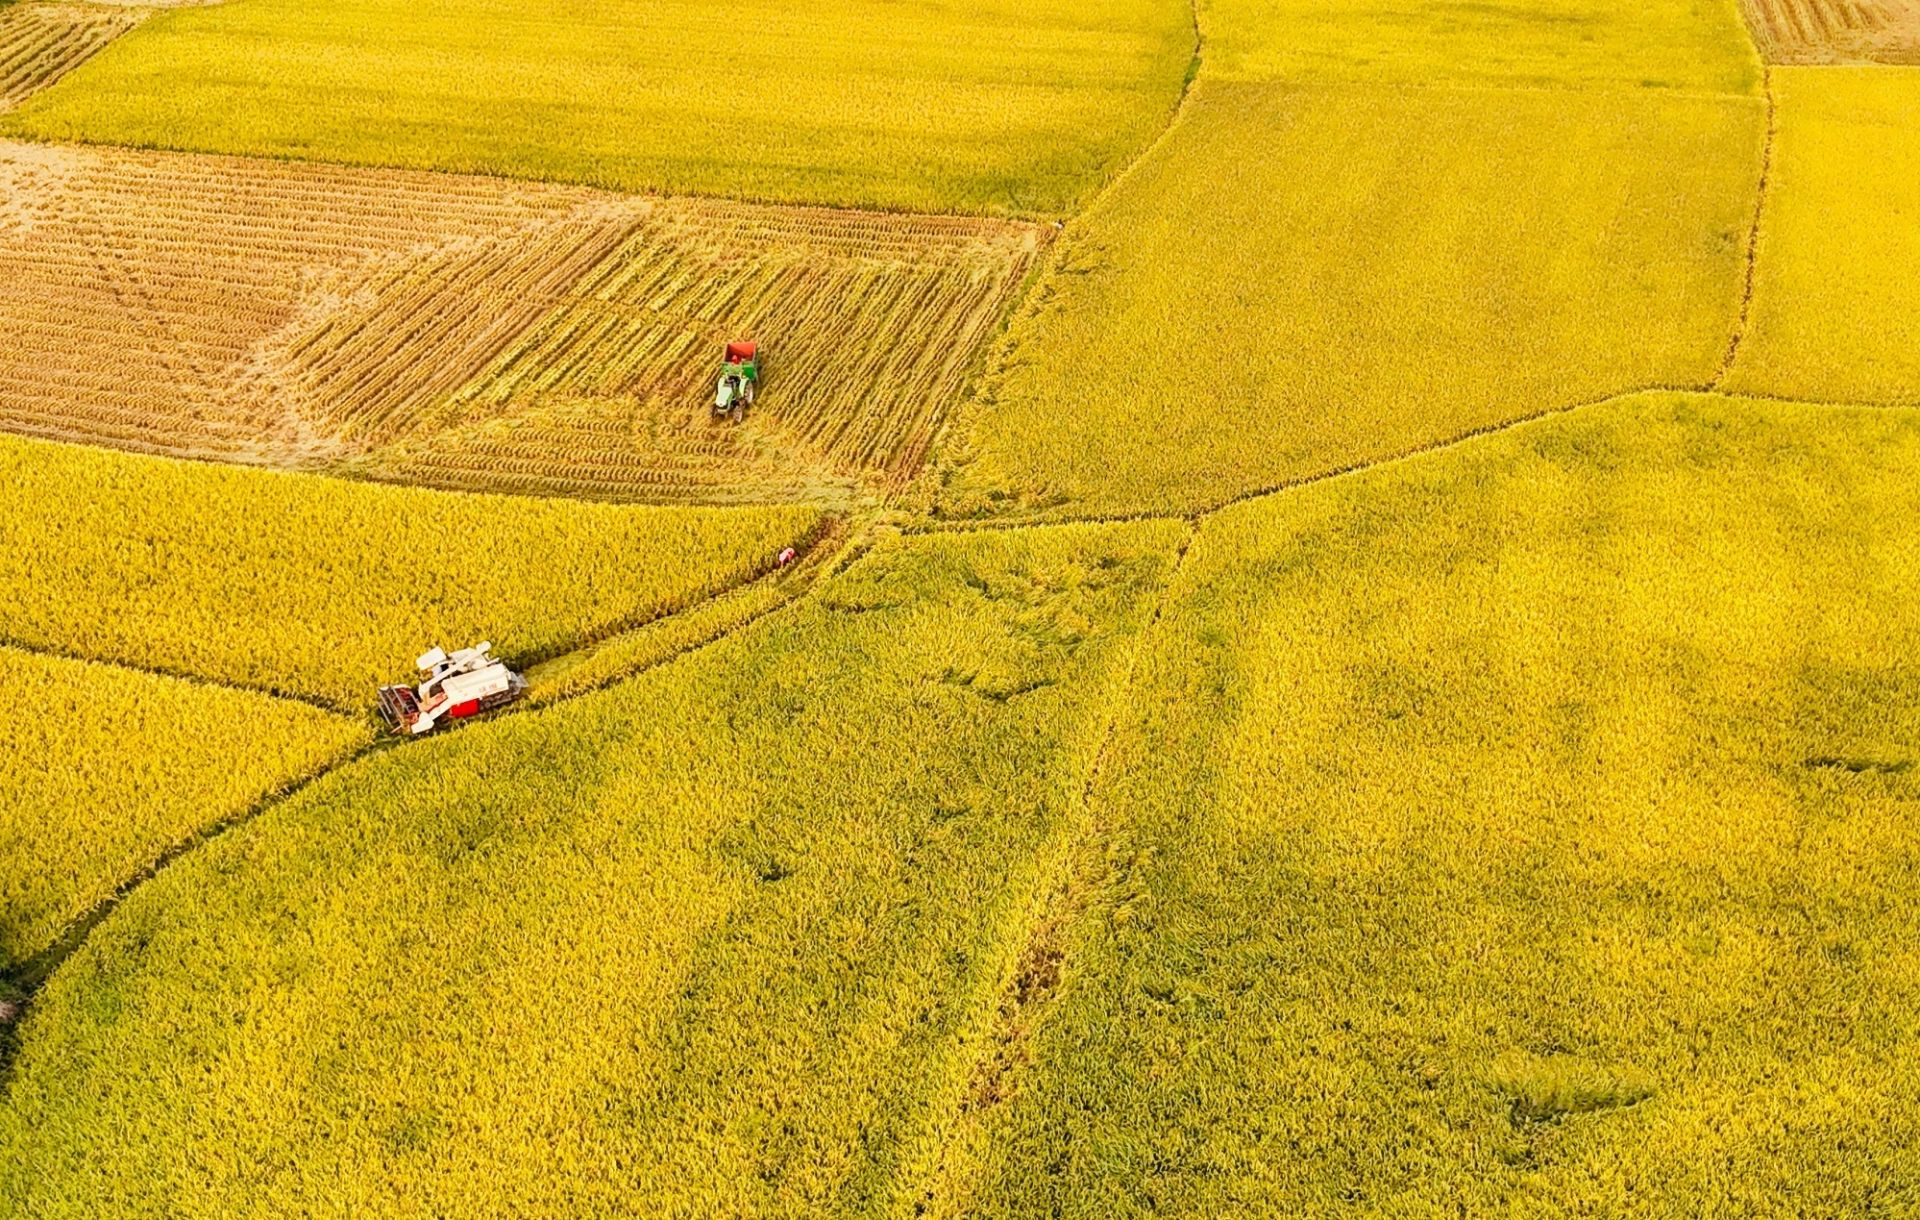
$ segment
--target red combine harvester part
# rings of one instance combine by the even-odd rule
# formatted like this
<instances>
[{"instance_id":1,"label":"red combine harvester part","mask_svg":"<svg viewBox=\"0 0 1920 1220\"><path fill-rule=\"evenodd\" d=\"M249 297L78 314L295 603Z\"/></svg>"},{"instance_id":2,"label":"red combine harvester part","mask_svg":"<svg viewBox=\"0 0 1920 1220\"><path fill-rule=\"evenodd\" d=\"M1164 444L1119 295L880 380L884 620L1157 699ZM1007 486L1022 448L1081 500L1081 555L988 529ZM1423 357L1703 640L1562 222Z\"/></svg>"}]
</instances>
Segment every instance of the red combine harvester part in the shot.
<instances>
[{"instance_id":1,"label":"red combine harvester part","mask_svg":"<svg viewBox=\"0 0 1920 1220\"><path fill-rule=\"evenodd\" d=\"M379 710L394 732L411 736L429 732L445 720L469 717L507 704L525 692L525 680L491 655L491 643L486 642L449 654L437 646L416 659L416 665L427 677L417 688L401 685L379 687Z\"/></svg>"}]
</instances>

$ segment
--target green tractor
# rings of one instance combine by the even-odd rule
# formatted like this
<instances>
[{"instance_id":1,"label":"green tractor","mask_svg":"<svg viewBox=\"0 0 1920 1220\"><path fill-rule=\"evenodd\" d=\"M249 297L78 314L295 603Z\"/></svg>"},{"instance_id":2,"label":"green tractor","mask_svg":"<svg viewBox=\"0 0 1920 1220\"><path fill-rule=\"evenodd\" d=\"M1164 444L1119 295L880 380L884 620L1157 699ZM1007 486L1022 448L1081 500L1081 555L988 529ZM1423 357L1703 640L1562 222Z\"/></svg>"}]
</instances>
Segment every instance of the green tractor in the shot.
<instances>
[{"instance_id":1,"label":"green tractor","mask_svg":"<svg viewBox=\"0 0 1920 1220\"><path fill-rule=\"evenodd\" d=\"M740 419L754 399L760 368L756 342L731 342L727 344L713 407L715 419L730 415Z\"/></svg>"}]
</instances>

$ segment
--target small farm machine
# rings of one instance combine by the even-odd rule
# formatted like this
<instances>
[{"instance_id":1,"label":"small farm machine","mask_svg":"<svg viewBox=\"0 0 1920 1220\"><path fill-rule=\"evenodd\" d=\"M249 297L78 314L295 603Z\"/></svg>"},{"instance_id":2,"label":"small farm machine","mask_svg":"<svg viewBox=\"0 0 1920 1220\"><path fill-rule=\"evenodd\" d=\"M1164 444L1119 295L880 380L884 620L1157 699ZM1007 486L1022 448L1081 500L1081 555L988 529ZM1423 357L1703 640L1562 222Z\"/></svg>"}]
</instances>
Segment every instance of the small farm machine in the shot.
<instances>
[{"instance_id":1,"label":"small farm machine","mask_svg":"<svg viewBox=\"0 0 1920 1220\"><path fill-rule=\"evenodd\" d=\"M449 653L436 646L416 659L416 666L426 677L416 688L400 684L379 687L379 709L394 733L417 735L431 731L445 720L463 718L497 708L519 697L527 688L523 677L492 656L490 642Z\"/></svg>"},{"instance_id":2,"label":"small farm machine","mask_svg":"<svg viewBox=\"0 0 1920 1220\"><path fill-rule=\"evenodd\" d=\"M753 402L760 371L760 360L755 342L729 342L726 346L713 407L713 415L717 418L732 414L742 414Z\"/></svg>"}]
</instances>

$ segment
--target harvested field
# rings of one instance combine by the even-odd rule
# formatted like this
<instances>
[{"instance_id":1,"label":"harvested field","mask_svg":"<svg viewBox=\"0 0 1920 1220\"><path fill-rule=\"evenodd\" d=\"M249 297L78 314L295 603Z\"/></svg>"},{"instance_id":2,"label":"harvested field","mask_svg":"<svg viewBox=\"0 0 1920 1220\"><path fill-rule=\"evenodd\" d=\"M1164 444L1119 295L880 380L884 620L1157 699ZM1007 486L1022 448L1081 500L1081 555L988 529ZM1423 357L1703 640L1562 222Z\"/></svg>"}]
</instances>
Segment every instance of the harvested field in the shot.
<instances>
[{"instance_id":1,"label":"harvested field","mask_svg":"<svg viewBox=\"0 0 1920 1220\"><path fill-rule=\"evenodd\" d=\"M327 316L360 305L401 266L431 266L457 252L480 264L489 252L538 249L530 237L557 226L588 230L599 220L591 193L428 175L382 175L317 167L114 151L6 145L0 153L0 425L15 432L184 455L232 457L278 464L305 464L344 445L300 393L320 377L282 356L286 333L321 328ZM424 335L421 363L450 359L444 336ZM495 269L493 282L509 294L523 285Z\"/></svg>"},{"instance_id":2,"label":"harvested field","mask_svg":"<svg viewBox=\"0 0 1920 1220\"><path fill-rule=\"evenodd\" d=\"M1044 229L1011 223L623 197L577 188L144 152L0 145L0 426L15 432L181 455L360 473L450 486L645 500L847 499L863 479L889 481L913 469L1040 246ZM714 424L706 404L721 342L756 337L769 351L766 390L743 427Z\"/></svg>"},{"instance_id":3,"label":"harvested field","mask_svg":"<svg viewBox=\"0 0 1920 1220\"><path fill-rule=\"evenodd\" d=\"M657 204L629 238L448 406L453 427L468 429L502 419L510 425L461 433L457 442L407 446L376 461L394 473L460 483L489 481L496 469L576 494L641 482L670 498L674 487L700 487L703 471L737 469L755 484L804 462L769 455L813 454L842 474L903 475L919 464L943 407L961 392L967 372L1039 248L1039 230L994 222L769 209L737 205ZM753 336L768 344L767 392L745 434L712 427L707 404L716 353L729 338Z\"/></svg>"},{"instance_id":4,"label":"harvested field","mask_svg":"<svg viewBox=\"0 0 1920 1220\"><path fill-rule=\"evenodd\" d=\"M148 14L145 8L108 4L29 3L0 8L0 111L11 108L84 62L116 37L138 24Z\"/></svg>"},{"instance_id":5,"label":"harvested field","mask_svg":"<svg viewBox=\"0 0 1920 1220\"><path fill-rule=\"evenodd\" d=\"M1862 63L1920 65L1920 0L1743 0L1742 6L1761 55L1772 63L1804 65Z\"/></svg>"}]
</instances>

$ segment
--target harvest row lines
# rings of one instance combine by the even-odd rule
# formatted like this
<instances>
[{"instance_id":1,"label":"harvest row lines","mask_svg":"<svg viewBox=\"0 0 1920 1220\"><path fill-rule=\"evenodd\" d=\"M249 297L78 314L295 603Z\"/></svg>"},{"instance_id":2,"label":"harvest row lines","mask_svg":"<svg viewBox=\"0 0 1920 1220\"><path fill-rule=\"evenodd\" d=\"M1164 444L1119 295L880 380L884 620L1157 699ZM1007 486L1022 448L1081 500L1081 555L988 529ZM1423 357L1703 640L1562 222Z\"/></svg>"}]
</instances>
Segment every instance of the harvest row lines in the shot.
<instances>
[{"instance_id":1,"label":"harvest row lines","mask_svg":"<svg viewBox=\"0 0 1920 1220\"><path fill-rule=\"evenodd\" d=\"M579 189L185 155L0 145L0 180L9 186L0 239L0 428L160 451L367 473L463 487L569 489L633 499L764 499L795 486L848 489L857 480L890 484L910 472L1043 243L1044 230L996 221L613 197ZM722 342L744 336L766 345L769 375L744 425L715 424L704 407Z\"/></svg>"},{"instance_id":2,"label":"harvest row lines","mask_svg":"<svg viewBox=\"0 0 1920 1220\"><path fill-rule=\"evenodd\" d=\"M109 5L24 3L0 11L0 111L16 105L84 62L115 38L145 19L145 9Z\"/></svg>"}]
</instances>

